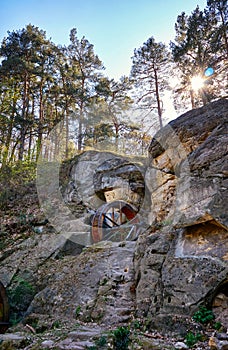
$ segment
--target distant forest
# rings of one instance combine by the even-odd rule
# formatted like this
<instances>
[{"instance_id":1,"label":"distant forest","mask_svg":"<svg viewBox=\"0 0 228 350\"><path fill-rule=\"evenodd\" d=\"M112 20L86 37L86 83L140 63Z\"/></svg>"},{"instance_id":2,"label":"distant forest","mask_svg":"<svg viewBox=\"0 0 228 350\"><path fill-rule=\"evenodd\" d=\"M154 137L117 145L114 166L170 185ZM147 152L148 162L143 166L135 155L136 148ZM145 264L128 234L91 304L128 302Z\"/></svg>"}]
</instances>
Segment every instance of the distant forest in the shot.
<instances>
[{"instance_id":1,"label":"distant forest","mask_svg":"<svg viewBox=\"0 0 228 350\"><path fill-rule=\"evenodd\" d=\"M70 46L60 46L47 39L45 31L31 24L24 28L9 32L2 42L0 48L0 167L8 167L20 161L27 162L36 162L41 151L46 153L48 159L52 159L60 152L66 159L90 147L95 147L100 143L111 142L116 152L120 149L128 152L145 153L152 131L157 130L164 125L164 99L169 95L178 113L207 104L211 101L223 97L227 97L228 85L227 77L228 67L228 15L227 0L208 0L206 8L202 11L198 7L189 15L182 13L178 16L175 25L176 35L169 47L151 37L132 53L132 67L130 76L124 76L118 81L107 78L103 64L94 50L94 46L84 37L79 38L75 27L70 32ZM52 136L45 148L43 143L47 135ZM63 142L59 143L59 134ZM133 146L129 146L129 140Z\"/></svg>"}]
</instances>

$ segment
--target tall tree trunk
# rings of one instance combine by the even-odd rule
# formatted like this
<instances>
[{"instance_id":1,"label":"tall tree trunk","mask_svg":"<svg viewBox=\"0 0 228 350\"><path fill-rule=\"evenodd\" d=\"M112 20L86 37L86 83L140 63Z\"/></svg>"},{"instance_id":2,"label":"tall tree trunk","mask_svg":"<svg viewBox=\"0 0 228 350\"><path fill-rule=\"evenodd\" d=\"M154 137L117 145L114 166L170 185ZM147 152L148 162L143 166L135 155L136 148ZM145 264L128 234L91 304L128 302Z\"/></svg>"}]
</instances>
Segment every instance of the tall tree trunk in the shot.
<instances>
[{"instance_id":1,"label":"tall tree trunk","mask_svg":"<svg viewBox=\"0 0 228 350\"><path fill-rule=\"evenodd\" d=\"M37 145L36 156L37 160L41 151L42 144L43 132L43 109L44 111L43 104L43 80L41 80L40 84L39 95L40 93L39 104L39 114L38 131Z\"/></svg>"},{"instance_id":2,"label":"tall tree trunk","mask_svg":"<svg viewBox=\"0 0 228 350\"><path fill-rule=\"evenodd\" d=\"M4 150L2 163L4 166L7 162L9 151L12 135L13 125L14 117L11 117L10 119L10 123L8 128L7 129L7 134L5 144L5 150Z\"/></svg>"},{"instance_id":3,"label":"tall tree trunk","mask_svg":"<svg viewBox=\"0 0 228 350\"><path fill-rule=\"evenodd\" d=\"M223 29L223 33L225 45L227 60L228 58L228 37L226 29L226 24L225 20L224 15L221 9L219 9L220 14L221 16Z\"/></svg>"},{"instance_id":4,"label":"tall tree trunk","mask_svg":"<svg viewBox=\"0 0 228 350\"><path fill-rule=\"evenodd\" d=\"M202 101L204 106L209 102L208 97L206 91L205 92L202 88L201 95L200 93Z\"/></svg>"},{"instance_id":5,"label":"tall tree trunk","mask_svg":"<svg viewBox=\"0 0 228 350\"><path fill-rule=\"evenodd\" d=\"M157 72L156 68L154 69L155 85L156 97L157 105L158 115L160 128L164 127L163 126L162 117L162 111L160 98L159 93L159 86Z\"/></svg>"},{"instance_id":6,"label":"tall tree trunk","mask_svg":"<svg viewBox=\"0 0 228 350\"><path fill-rule=\"evenodd\" d=\"M78 137L78 151L81 151L82 149L83 137L82 133L83 129L83 122L84 110L85 106L84 105L85 87L85 77L82 70L81 69L82 77L81 90L82 90L80 103L79 120Z\"/></svg>"},{"instance_id":7,"label":"tall tree trunk","mask_svg":"<svg viewBox=\"0 0 228 350\"><path fill-rule=\"evenodd\" d=\"M4 144L4 148L2 160L2 166L6 165L9 153L10 144L12 139L12 134L14 123L15 117L14 115L16 111L16 103L17 101L14 95L13 101L12 116L11 114L10 119L8 127L5 129L7 129L7 133L6 138Z\"/></svg>"},{"instance_id":8,"label":"tall tree trunk","mask_svg":"<svg viewBox=\"0 0 228 350\"><path fill-rule=\"evenodd\" d=\"M28 74L27 72L25 73L24 84L23 100L22 109L22 113L21 118L22 116L21 128L19 145L18 160L23 160L23 158L25 147L26 129L27 117L28 113L28 109L29 95L28 97L29 85Z\"/></svg>"},{"instance_id":9,"label":"tall tree trunk","mask_svg":"<svg viewBox=\"0 0 228 350\"><path fill-rule=\"evenodd\" d=\"M30 161L32 160L32 156L31 156L33 152L32 151L33 135L33 130L32 126L30 127L29 136L28 152L28 160ZM35 106L35 102L33 97L32 106L32 113L31 111L32 116L34 116Z\"/></svg>"},{"instance_id":10,"label":"tall tree trunk","mask_svg":"<svg viewBox=\"0 0 228 350\"><path fill-rule=\"evenodd\" d=\"M119 148L119 128L117 124L115 124L115 151L118 152Z\"/></svg>"},{"instance_id":11,"label":"tall tree trunk","mask_svg":"<svg viewBox=\"0 0 228 350\"><path fill-rule=\"evenodd\" d=\"M190 96L192 109L196 108L195 107L194 94L194 93L192 89L190 89Z\"/></svg>"},{"instance_id":12,"label":"tall tree trunk","mask_svg":"<svg viewBox=\"0 0 228 350\"><path fill-rule=\"evenodd\" d=\"M78 151L81 151L82 149L82 125L83 109L81 105L80 110L79 119L78 123L79 121L78 132Z\"/></svg>"},{"instance_id":13,"label":"tall tree trunk","mask_svg":"<svg viewBox=\"0 0 228 350\"><path fill-rule=\"evenodd\" d=\"M18 160L22 161L23 159L25 149L25 145L26 131L25 123L23 122L21 125L21 131L19 145Z\"/></svg>"},{"instance_id":14,"label":"tall tree trunk","mask_svg":"<svg viewBox=\"0 0 228 350\"><path fill-rule=\"evenodd\" d=\"M16 140L16 141L12 148L11 153L9 160L9 163L14 162L12 161L16 159L13 158L17 158L15 156L15 151L18 145L19 141L20 140Z\"/></svg>"},{"instance_id":15,"label":"tall tree trunk","mask_svg":"<svg viewBox=\"0 0 228 350\"><path fill-rule=\"evenodd\" d=\"M66 104L65 115L65 121L66 137L65 151L65 155L66 159L68 158L69 154L69 117L68 112L69 114L68 108L68 104Z\"/></svg>"}]
</instances>

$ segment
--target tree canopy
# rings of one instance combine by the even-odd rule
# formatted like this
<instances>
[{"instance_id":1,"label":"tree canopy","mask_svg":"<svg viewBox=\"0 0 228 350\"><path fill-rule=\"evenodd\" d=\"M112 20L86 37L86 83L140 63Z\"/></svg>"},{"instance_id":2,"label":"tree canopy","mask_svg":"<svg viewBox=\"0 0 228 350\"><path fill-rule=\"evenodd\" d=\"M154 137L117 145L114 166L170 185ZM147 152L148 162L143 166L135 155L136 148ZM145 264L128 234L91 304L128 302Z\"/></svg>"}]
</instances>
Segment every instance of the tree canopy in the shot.
<instances>
[{"instance_id":1,"label":"tree canopy","mask_svg":"<svg viewBox=\"0 0 228 350\"><path fill-rule=\"evenodd\" d=\"M180 73L180 83L177 90L178 96L189 96L192 108L203 103L204 105L219 96L225 96L227 92L227 70L228 66L227 53L227 32L228 28L227 13L227 1L209 0L207 8L202 11L197 7L188 17L184 12L177 17L177 21L175 25L176 34L175 41L170 44L174 61ZM196 76L198 79L198 87L195 83L197 83Z\"/></svg>"},{"instance_id":2,"label":"tree canopy","mask_svg":"<svg viewBox=\"0 0 228 350\"><path fill-rule=\"evenodd\" d=\"M31 24L21 29L10 32L2 41L0 49L0 166L10 165L16 161L37 161L41 150L53 156L61 150L67 158L87 147L95 147L100 142L109 141L117 152L121 147L124 152L145 152L149 141L148 130L156 130L164 125L165 100L168 94L178 112L200 106L221 97L227 97L228 85L227 77L228 59L228 13L227 0L208 0L206 8L202 10L197 6L190 15L183 12L178 15L175 25L176 36L168 48L163 42L157 42L152 35L138 48L134 50L130 77L124 76L118 81L106 77L104 67L93 46L85 37L79 38L76 27L70 31L70 44L66 46L57 45L47 38L45 31ZM46 136L52 134L51 144L44 149L43 142ZM58 143L60 134L64 142Z\"/></svg>"}]
</instances>

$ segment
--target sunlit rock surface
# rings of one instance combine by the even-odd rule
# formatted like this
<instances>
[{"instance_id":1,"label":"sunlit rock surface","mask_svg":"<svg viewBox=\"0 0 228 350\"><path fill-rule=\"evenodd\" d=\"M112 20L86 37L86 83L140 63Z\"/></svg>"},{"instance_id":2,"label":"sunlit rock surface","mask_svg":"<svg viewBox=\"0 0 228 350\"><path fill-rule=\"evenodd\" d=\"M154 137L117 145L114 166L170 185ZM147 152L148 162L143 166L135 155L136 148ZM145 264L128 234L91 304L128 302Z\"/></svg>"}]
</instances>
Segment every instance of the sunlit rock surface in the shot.
<instances>
[{"instance_id":1,"label":"sunlit rock surface","mask_svg":"<svg viewBox=\"0 0 228 350\"><path fill-rule=\"evenodd\" d=\"M228 208L227 191L227 175L228 171L227 150L227 139L228 101L224 99L210 104L202 108L190 111L170 123L157 133L151 143L149 150L149 156L150 162L146 174L146 183L151 193L151 223L155 220L159 222L175 215L175 224L181 226L186 226L214 219L227 226L227 217L225 214Z\"/></svg>"}]
</instances>

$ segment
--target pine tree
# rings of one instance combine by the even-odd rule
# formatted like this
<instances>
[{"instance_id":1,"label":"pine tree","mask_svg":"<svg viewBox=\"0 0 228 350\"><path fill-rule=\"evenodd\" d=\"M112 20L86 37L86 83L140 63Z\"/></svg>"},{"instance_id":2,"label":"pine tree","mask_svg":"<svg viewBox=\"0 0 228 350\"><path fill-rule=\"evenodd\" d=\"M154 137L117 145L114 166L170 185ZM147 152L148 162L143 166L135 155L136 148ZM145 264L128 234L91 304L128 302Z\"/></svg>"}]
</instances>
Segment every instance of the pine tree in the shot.
<instances>
[{"instance_id":1,"label":"pine tree","mask_svg":"<svg viewBox=\"0 0 228 350\"><path fill-rule=\"evenodd\" d=\"M97 113L98 115L102 115L105 120L109 122L109 124L112 128L115 142L115 151L119 151L119 142L122 134L136 128L133 121L130 121L128 117L128 112L132 105L132 100L129 96L129 92L131 88L131 83L128 77L122 76L118 82L113 79L109 79L105 77L101 78L98 83L96 87L96 91L97 95L96 103L99 107Z\"/></svg>"},{"instance_id":2,"label":"pine tree","mask_svg":"<svg viewBox=\"0 0 228 350\"><path fill-rule=\"evenodd\" d=\"M72 87L74 91L75 107L75 111L78 116L78 150L81 151L83 146L83 135L86 129L85 123L87 110L88 106L92 103L95 92L94 89L99 77L99 71L104 68L102 63L98 57L94 52L93 45L83 36L80 40L77 36L77 31L74 27L70 33L70 39L71 43L67 49L67 54L69 62L76 85Z\"/></svg>"},{"instance_id":3,"label":"pine tree","mask_svg":"<svg viewBox=\"0 0 228 350\"><path fill-rule=\"evenodd\" d=\"M13 150L18 147L18 159L23 160L26 149L30 151L33 143L35 146L34 133L38 139L38 144L40 147L44 126L44 85L49 79L47 73L51 65L50 59L51 55L50 42L46 38L45 32L30 24L21 30L8 32L8 37L4 39L0 50L0 54L3 59L0 68L0 77L7 90L13 87L19 89L19 93L16 94L17 98L16 105L17 107L13 117L10 108L6 113L10 119L14 118L13 126L15 138ZM35 114L38 110L38 115Z\"/></svg>"},{"instance_id":4,"label":"pine tree","mask_svg":"<svg viewBox=\"0 0 228 350\"><path fill-rule=\"evenodd\" d=\"M165 91L168 87L168 81L170 62L170 53L164 44L160 42L157 43L153 37L151 37L138 49L134 51L134 56L132 57L133 63L131 71L131 78L133 79L135 88L137 95L137 105L148 114L152 111L156 110L158 117L160 127L163 127L162 113L163 115L163 105L162 101Z\"/></svg>"},{"instance_id":5,"label":"pine tree","mask_svg":"<svg viewBox=\"0 0 228 350\"><path fill-rule=\"evenodd\" d=\"M220 41L217 40L217 19L214 11L206 9L202 12L197 5L197 7L189 17L184 12L178 16L175 26L176 33L175 42L171 42L171 47L174 61L176 62L178 70L181 71L180 84L176 91L178 95L183 97L185 93L190 98L192 108L205 104L222 94L224 89L224 82L223 77L221 80L221 71L220 66L223 59L221 53L221 48ZM193 82L198 81L203 86L193 86ZM208 73L210 68L210 73Z\"/></svg>"},{"instance_id":6,"label":"pine tree","mask_svg":"<svg viewBox=\"0 0 228 350\"><path fill-rule=\"evenodd\" d=\"M227 0L208 0L207 3L207 8L209 13L216 18L217 22L217 24L214 33L214 41L216 41L218 49L226 56L226 59L228 59L228 7Z\"/></svg>"}]
</instances>

